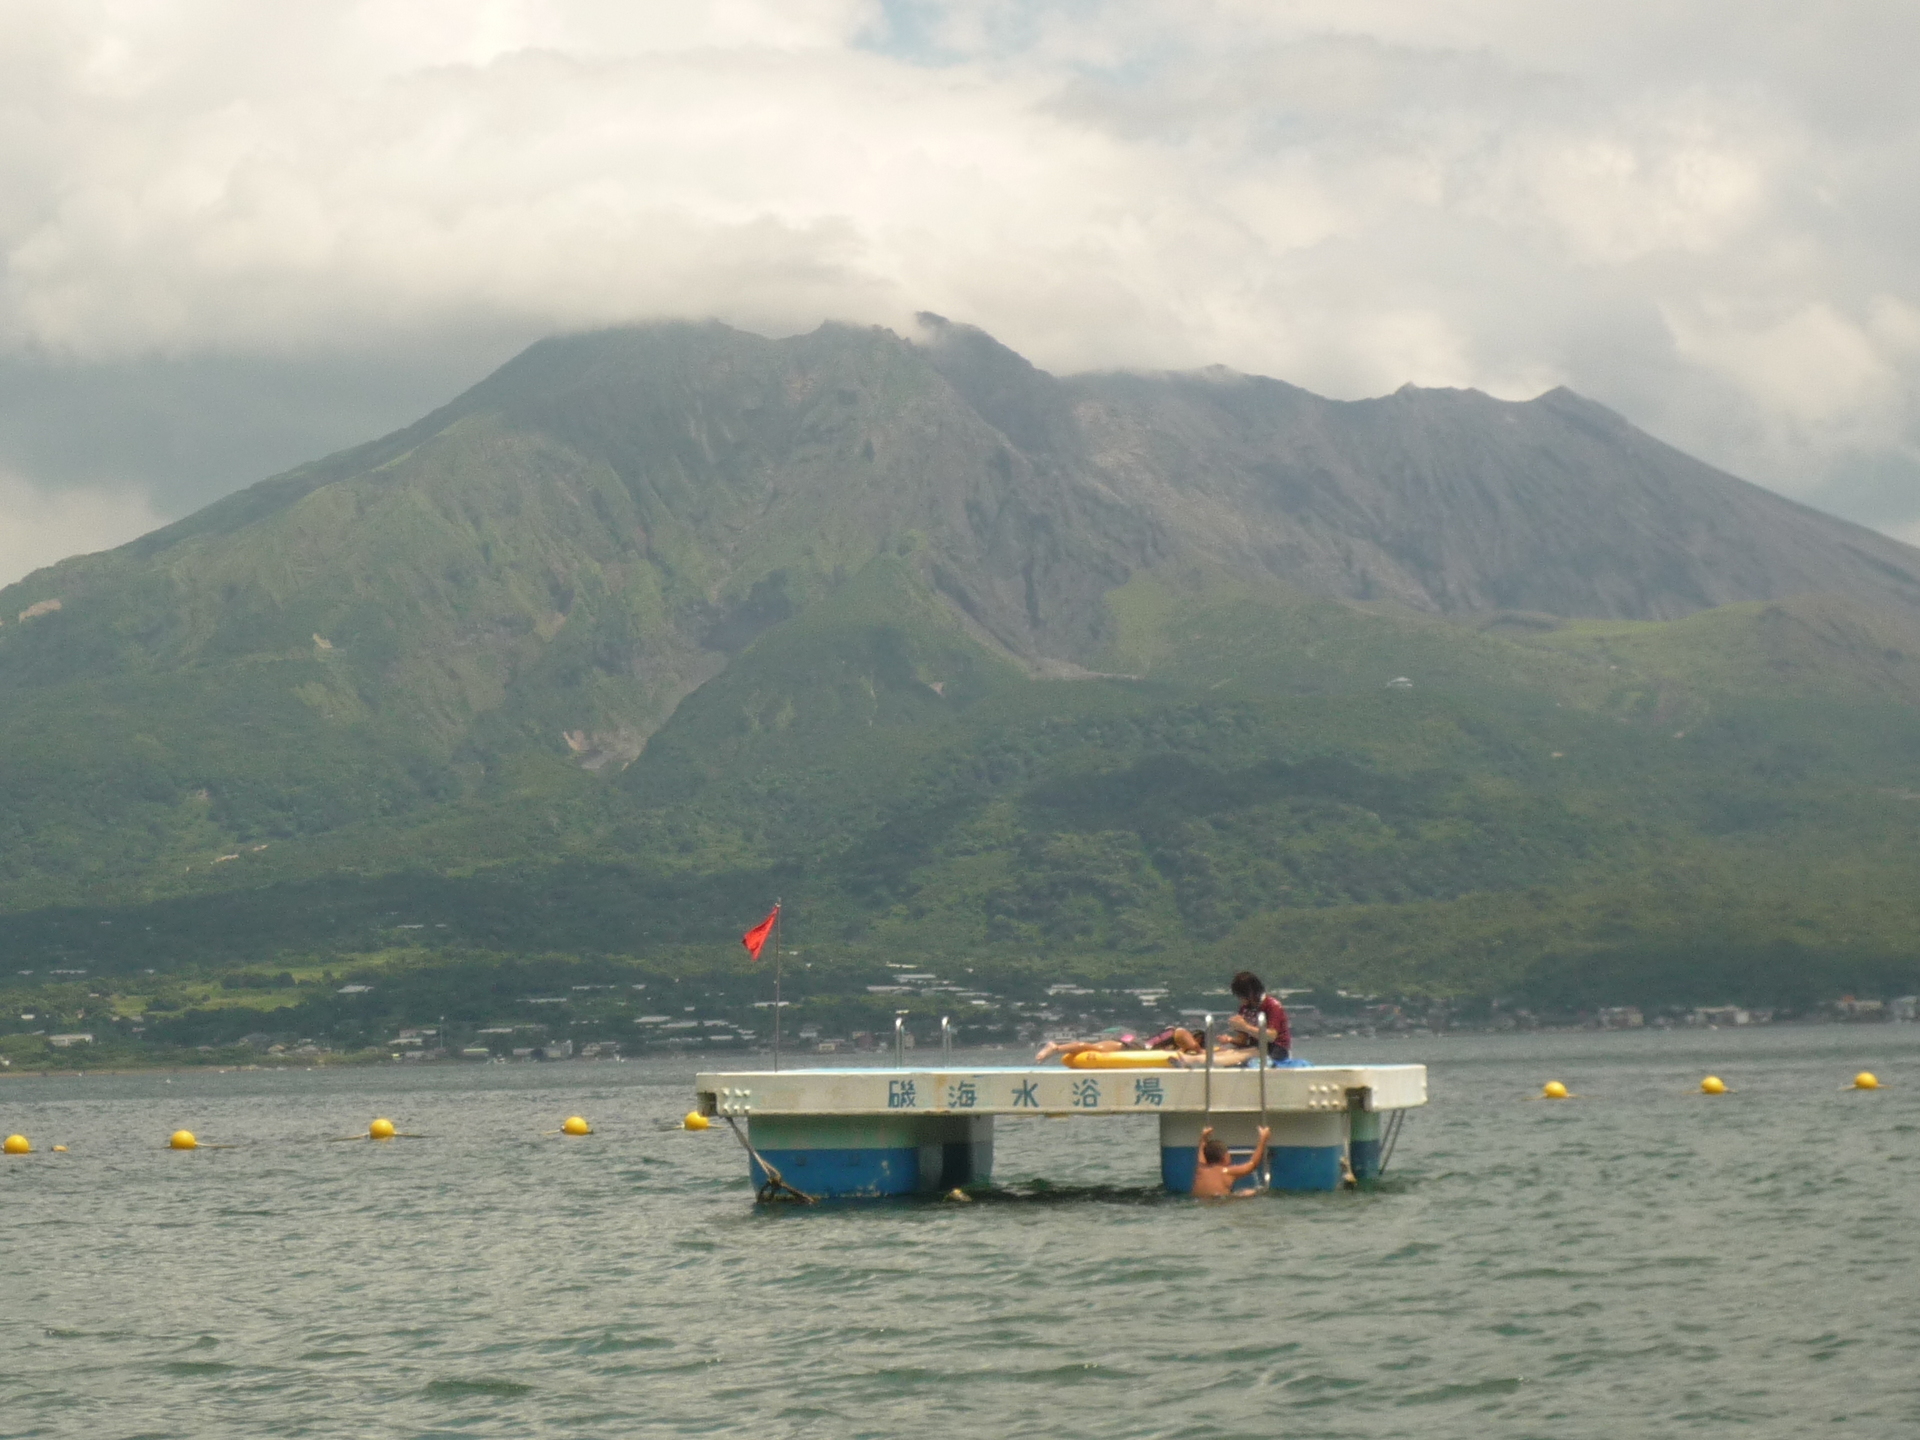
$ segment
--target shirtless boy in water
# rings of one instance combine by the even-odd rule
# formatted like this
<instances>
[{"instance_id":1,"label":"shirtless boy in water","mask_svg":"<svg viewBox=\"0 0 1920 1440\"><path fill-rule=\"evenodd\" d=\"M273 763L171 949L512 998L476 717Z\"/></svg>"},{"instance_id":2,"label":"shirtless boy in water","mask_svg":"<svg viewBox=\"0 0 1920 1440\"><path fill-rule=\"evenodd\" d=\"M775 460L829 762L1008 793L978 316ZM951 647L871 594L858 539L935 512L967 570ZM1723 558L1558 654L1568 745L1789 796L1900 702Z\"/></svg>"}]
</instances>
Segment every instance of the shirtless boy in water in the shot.
<instances>
[{"instance_id":1,"label":"shirtless boy in water","mask_svg":"<svg viewBox=\"0 0 1920 1440\"><path fill-rule=\"evenodd\" d=\"M1212 1126L1205 1126L1199 1138L1196 1170L1191 1195L1202 1198L1227 1198L1232 1196L1234 1181L1255 1171L1264 1159L1270 1136L1269 1127L1262 1127L1257 1131L1258 1143L1252 1158L1237 1165L1229 1163L1229 1152L1223 1143L1214 1140Z\"/></svg>"}]
</instances>

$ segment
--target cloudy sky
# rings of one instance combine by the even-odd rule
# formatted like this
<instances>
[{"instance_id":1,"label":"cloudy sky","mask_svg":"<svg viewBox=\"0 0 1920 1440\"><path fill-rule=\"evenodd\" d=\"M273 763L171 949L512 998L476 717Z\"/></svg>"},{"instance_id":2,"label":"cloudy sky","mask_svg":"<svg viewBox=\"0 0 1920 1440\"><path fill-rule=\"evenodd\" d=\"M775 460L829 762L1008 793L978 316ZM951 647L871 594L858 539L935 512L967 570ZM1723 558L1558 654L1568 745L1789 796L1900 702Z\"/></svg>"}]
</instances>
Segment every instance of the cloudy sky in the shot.
<instances>
[{"instance_id":1,"label":"cloudy sky","mask_svg":"<svg viewBox=\"0 0 1920 1440\"><path fill-rule=\"evenodd\" d=\"M1516 399L1565 383L1703 458L1809 502L1920 543L1920 85L1920 7L1907 0L1616 0L1605 6L1550 0L560 0L274 0L0 0L0 583L66 554L118 542L264 475L415 419L543 333L662 316L708 316L775 334L838 318L900 325L918 308L977 323L1048 368L1236 366L1351 398L1415 384L1473 386Z\"/></svg>"}]
</instances>

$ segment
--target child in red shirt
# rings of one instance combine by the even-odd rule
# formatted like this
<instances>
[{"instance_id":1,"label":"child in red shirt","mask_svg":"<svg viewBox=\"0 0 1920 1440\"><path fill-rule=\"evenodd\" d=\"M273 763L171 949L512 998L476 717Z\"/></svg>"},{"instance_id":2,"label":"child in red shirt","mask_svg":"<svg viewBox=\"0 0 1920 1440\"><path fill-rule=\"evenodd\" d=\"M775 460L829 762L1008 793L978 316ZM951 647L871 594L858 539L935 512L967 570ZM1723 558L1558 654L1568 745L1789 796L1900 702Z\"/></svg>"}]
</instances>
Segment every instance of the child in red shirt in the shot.
<instances>
[{"instance_id":1,"label":"child in red shirt","mask_svg":"<svg viewBox=\"0 0 1920 1440\"><path fill-rule=\"evenodd\" d=\"M1268 1057L1273 1063L1289 1059L1291 1042L1289 1021L1284 1007L1277 998L1267 995L1260 977L1249 971L1241 971L1230 982L1230 990L1240 1002L1239 1010L1227 1021L1228 1031L1222 1038L1221 1044L1249 1047L1258 1046L1261 1021L1264 1016L1267 1031Z\"/></svg>"}]
</instances>

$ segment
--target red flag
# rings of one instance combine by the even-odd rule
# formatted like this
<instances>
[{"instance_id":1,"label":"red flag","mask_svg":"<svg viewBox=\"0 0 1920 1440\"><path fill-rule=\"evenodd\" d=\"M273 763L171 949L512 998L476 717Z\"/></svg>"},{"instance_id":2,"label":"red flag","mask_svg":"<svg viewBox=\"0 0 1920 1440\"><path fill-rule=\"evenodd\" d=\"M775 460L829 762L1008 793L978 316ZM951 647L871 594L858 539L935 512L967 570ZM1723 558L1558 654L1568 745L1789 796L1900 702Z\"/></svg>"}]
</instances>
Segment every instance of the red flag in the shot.
<instances>
[{"instance_id":1,"label":"red flag","mask_svg":"<svg viewBox=\"0 0 1920 1440\"><path fill-rule=\"evenodd\" d=\"M742 943L753 961L758 961L763 948L777 921L780 907L778 903L762 922L742 935Z\"/></svg>"}]
</instances>

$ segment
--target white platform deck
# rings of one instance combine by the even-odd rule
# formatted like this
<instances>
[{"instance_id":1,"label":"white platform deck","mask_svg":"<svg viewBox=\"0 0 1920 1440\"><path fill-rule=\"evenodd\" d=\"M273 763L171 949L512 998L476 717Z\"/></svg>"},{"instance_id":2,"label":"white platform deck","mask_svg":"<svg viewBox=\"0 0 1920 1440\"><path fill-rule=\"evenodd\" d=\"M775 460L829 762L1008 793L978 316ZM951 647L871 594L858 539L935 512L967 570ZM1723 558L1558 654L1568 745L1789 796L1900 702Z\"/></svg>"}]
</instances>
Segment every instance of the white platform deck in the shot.
<instances>
[{"instance_id":1,"label":"white platform deck","mask_svg":"<svg viewBox=\"0 0 1920 1440\"><path fill-rule=\"evenodd\" d=\"M1198 1114L1207 1108L1207 1073L1198 1069L1159 1068L1075 1070L1057 1064L1004 1067L943 1066L936 1064L898 1068L833 1067L701 1073L695 1077L699 1108L706 1114L777 1117L952 1115L1029 1115ZM1266 1072L1266 1109L1270 1115L1402 1110L1427 1103L1426 1066L1413 1064L1268 1068ZM1261 1110L1259 1073L1251 1068L1215 1069L1211 1077L1211 1111L1226 1114L1256 1114Z\"/></svg>"}]
</instances>

